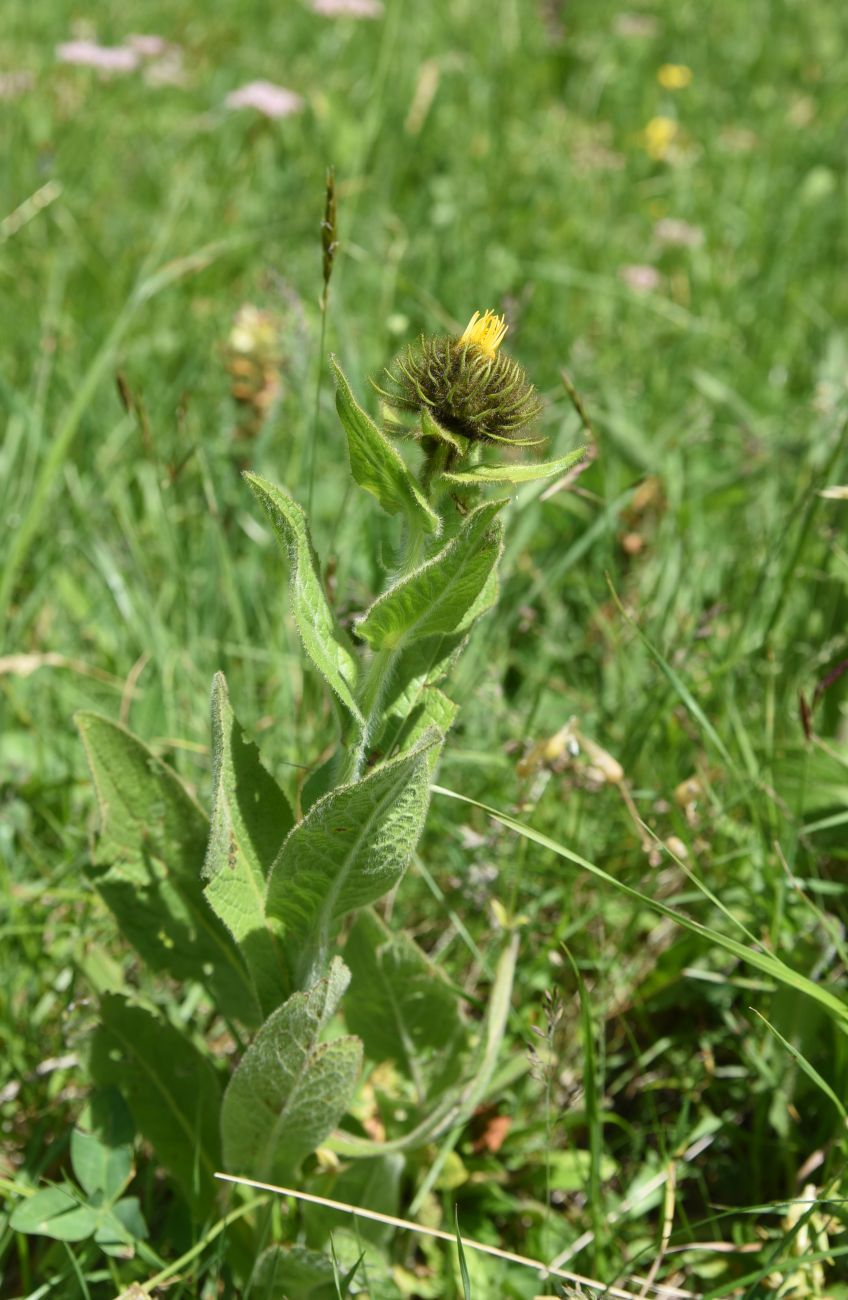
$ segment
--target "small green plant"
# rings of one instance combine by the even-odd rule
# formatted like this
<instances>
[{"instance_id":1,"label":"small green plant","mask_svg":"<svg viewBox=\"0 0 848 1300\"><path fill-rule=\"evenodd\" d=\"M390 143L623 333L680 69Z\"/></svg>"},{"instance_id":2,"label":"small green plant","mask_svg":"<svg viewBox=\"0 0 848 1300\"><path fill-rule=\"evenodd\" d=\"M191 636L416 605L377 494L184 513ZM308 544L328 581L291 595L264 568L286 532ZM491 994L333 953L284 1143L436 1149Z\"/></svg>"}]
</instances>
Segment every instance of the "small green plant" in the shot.
<instances>
[{"instance_id":1,"label":"small green plant","mask_svg":"<svg viewBox=\"0 0 848 1300\"><path fill-rule=\"evenodd\" d=\"M121 931L150 972L198 987L198 1007L209 1006L205 1033L138 991L102 987L89 1065L93 1080L123 1097L134 1124L175 1179L196 1220L204 1222L222 1192L216 1170L277 1182L321 1175L313 1153L324 1144L346 1162L335 1177L334 1196L367 1205L369 1194L392 1201L407 1157L462 1124L486 1092L503 1038L518 945L516 928L505 922L503 947L482 1028L469 1026L457 992L408 933L390 928L373 906L399 883L410 862L427 816L431 777L458 709L444 688L474 623L496 604L506 498L485 499L485 488L558 474L580 458L581 450L549 463L484 463L482 453L494 443L525 443L521 433L538 413L538 402L519 365L498 355L505 325L488 312L457 338L427 340L395 364L406 385L394 405L418 418L404 433L418 443L422 457L417 476L386 434L364 412L335 361L337 408L346 437L353 480L399 521L396 562L382 593L354 621L352 635L342 627L325 592L305 512L287 491L253 474L244 475L288 557L291 607L305 655L331 690L339 725L337 749L302 785L297 811L265 767L234 715L223 674L212 685L213 782L209 817L169 767L127 730L97 713L77 716L97 792L101 823L89 874ZM303 1238L260 1252L258 1232L232 1264L263 1294L272 1283L292 1296L319 1294L370 1252L352 1249L337 1265L325 1250L333 1218L309 1212ZM356 1097L364 1062L393 1064L404 1105L379 1114L382 1138L353 1118L339 1128ZM125 1183L122 1173L101 1190L113 1201ZM17 1226L34 1230L30 1205Z\"/></svg>"}]
</instances>

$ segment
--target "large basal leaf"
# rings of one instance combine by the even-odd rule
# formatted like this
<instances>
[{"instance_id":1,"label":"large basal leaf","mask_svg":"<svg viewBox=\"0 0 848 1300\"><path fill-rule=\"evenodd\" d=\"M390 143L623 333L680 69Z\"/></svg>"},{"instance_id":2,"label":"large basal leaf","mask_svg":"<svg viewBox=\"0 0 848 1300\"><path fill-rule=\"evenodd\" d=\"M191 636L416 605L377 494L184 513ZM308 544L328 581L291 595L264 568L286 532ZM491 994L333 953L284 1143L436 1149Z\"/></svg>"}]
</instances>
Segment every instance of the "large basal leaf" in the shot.
<instances>
[{"instance_id":1,"label":"large basal leaf","mask_svg":"<svg viewBox=\"0 0 848 1300\"><path fill-rule=\"evenodd\" d=\"M361 722L361 716L355 699L357 663L349 640L333 616L320 579L317 559L311 542L305 512L287 492L254 474L248 472L244 477L268 515L278 539L289 557L292 612L307 655L354 719Z\"/></svg>"},{"instance_id":2,"label":"large basal leaf","mask_svg":"<svg viewBox=\"0 0 848 1300\"><path fill-rule=\"evenodd\" d=\"M222 1097L218 1077L210 1061L200 1053L187 1036L160 1017L115 995L106 995L100 1002L101 1020L90 1049L89 1068L97 1083L117 1085L130 1108L136 1127L154 1148L158 1160L173 1173L197 1218L204 1217L212 1205L217 1188L213 1175L220 1166L219 1115Z\"/></svg>"},{"instance_id":3,"label":"large basal leaf","mask_svg":"<svg viewBox=\"0 0 848 1300\"><path fill-rule=\"evenodd\" d=\"M259 1024L262 1018L253 984L243 958L231 935L204 897L200 875L208 834L208 821L173 772L124 728L97 714L83 713L77 716L94 780L101 820L91 877L123 933L152 971L168 973L177 980L202 982L221 1013L250 1025Z\"/></svg>"},{"instance_id":4,"label":"large basal leaf","mask_svg":"<svg viewBox=\"0 0 848 1300\"><path fill-rule=\"evenodd\" d=\"M205 847L208 830L207 818L173 771L125 728L96 713L80 712L75 717L86 751L94 782L101 819L97 845L97 861L106 864L123 857L154 856L167 861L171 872L193 880L197 878Z\"/></svg>"},{"instance_id":5,"label":"large basal leaf","mask_svg":"<svg viewBox=\"0 0 848 1300\"><path fill-rule=\"evenodd\" d=\"M302 943L315 935L319 947L327 942L335 920L351 910L376 900L393 887L406 869L423 828L429 797L429 771L427 758L430 736L419 748L376 769L358 782L337 788L315 803L284 843L269 878L265 912L283 922L288 933Z\"/></svg>"},{"instance_id":6,"label":"large basal leaf","mask_svg":"<svg viewBox=\"0 0 848 1300\"><path fill-rule=\"evenodd\" d=\"M501 500L479 506L468 516L458 534L433 557L378 598L357 624L358 633L376 650L395 649L417 638L463 631L470 625L474 606L490 579L502 549L502 525L494 518L506 502Z\"/></svg>"},{"instance_id":7,"label":"large basal leaf","mask_svg":"<svg viewBox=\"0 0 848 1300\"><path fill-rule=\"evenodd\" d=\"M356 402L346 378L335 360L330 358L337 384L336 403L338 412L347 437L351 469L355 481L378 500L383 509L389 514L404 513L409 520L428 533L438 533L440 526L439 517L428 504L401 455Z\"/></svg>"},{"instance_id":8,"label":"large basal leaf","mask_svg":"<svg viewBox=\"0 0 848 1300\"><path fill-rule=\"evenodd\" d=\"M458 485L477 486L508 483L515 484L542 480L564 473L577 464L586 456L587 447L581 447L557 459L546 462L533 462L475 466L466 471L447 471L442 476L444 481Z\"/></svg>"},{"instance_id":9,"label":"large basal leaf","mask_svg":"<svg viewBox=\"0 0 848 1300\"><path fill-rule=\"evenodd\" d=\"M390 1059L397 1062L409 1078L419 1082L433 1060L442 1076L449 1057L455 1060L454 1076L459 1072L459 1056L465 1045L466 1031L456 992L419 946L402 931L391 931L372 909L364 909L355 920L344 950L352 975L351 993L344 1012L348 1026L362 1038L366 1054L375 1063Z\"/></svg>"},{"instance_id":10,"label":"large basal leaf","mask_svg":"<svg viewBox=\"0 0 848 1300\"><path fill-rule=\"evenodd\" d=\"M278 1007L287 995L290 983L279 928L265 918L266 876L294 819L286 797L262 765L257 747L247 740L231 708L224 674L219 673L214 677L211 702L213 753L213 806L210 835L204 867L205 894L212 908L237 941L252 976L265 1016Z\"/></svg>"},{"instance_id":11,"label":"large basal leaf","mask_svg":"<svg viewBox=\"0 0 848 1300\"><path fill-rule=\"evenodd\" d=\"M334 1014L351 976L340 959L334 958L327 975L306 992L295 993L262 1026L235 1071L225 1093L221 1113L221 1130L225 1165L230 1171L260 1178L285 1178L334 1128L349 1104L361 1068L362 1046L358 1039L349 1036L322 1043L318 1040Z\"/></svg>"}]
</instances>

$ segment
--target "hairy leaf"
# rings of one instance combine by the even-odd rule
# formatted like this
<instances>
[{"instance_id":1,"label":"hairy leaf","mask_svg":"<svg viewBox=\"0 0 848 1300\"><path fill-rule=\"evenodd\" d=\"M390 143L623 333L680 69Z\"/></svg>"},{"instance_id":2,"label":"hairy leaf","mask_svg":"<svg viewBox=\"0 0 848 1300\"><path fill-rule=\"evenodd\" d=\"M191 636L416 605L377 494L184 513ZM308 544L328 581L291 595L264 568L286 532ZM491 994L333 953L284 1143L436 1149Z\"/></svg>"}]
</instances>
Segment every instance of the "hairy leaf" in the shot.
<instances>
[{"instance_id":1,"label":"hairy leaf","mask_svg":"<svg viewBox=\"0 0 848 1300\"><path fill-rule=\"evenodd\" d=\"M203 893L200 871L208 833L207 819L171 770L126 729L95 713L77 715L95 785L101 820L91 877L123 933L152 971L167 972L178 980L202 982L223 1014L251 1025L260 1023L262 1017L251 978L230 932L213 912Z\"/></svg>"},{"instance_id":2,"label":"hairy leaf","mask_svg":"<svg viewBox=\"0 0 848 1300\"><path fill-rule=\"evenodd\" d=\"M168 861L170 873L196 880L202 859L208 830L207 818L201 808L186 790L176 773L125 728L103 716L92 712L80 712L75 719L82 737L93 778L101 819L97 845L97 860L102 863L142 853Z\"/></svg>"},{"instance_id":3,"label":"hairy leaf","mask_svg":"<svg viewBox=\"0 0 848 1300\"><path fill-rule=\"evenodd\" d=\"M401 455L356 402L346 378L333 357L331 361L337 384L336 405L347 439L352 474L357 483L376 498L388 514L403 513L426 533L438 533L440 526L439 517L428 504Z\"/></svg>"},{"instance_id":4,"label":"hairy leaf","mask_svg":"<svg viewBox=\"0 0 848 1300\"><path fill-rule=\"evenodd\" d=\"M265 1016L278 1007L289 990L289 976L278 928L265 917L266 876L282 842L293 825L293 813L282 791L263 767L256 746L247 740L231 708L224 676L220 672L214 677L212 695L213 781L213 807L210 835L203 872L206 896L212 908L237 941L252 976Z\"/></svg>"},{"instance_id":5,"label":"hairy leaf","mask_svg":"<svg viewBox=\"0 0 848 1300\"><path fill-rule=\"evenodd\" d=\"M257 1261L250 1280L249 1294L255 1300L279 1300L282 1295L288 1300L309 1300L320 1295L328 1298L337 1294L333 1285L334 1275L333 1261L330 1257L302 1246L293 1245L288 1247L272 1246L265 1250Z\"/></svg>"},{"instance_id":6,"label":"hairy leaf","mask_svg":"<svg viewBox=\"0 0 848 1300\"><path fill-rule=\"evenodd\" d=\"M465 630L470 624L475 605L491 577L502 548L502 527L495 517L505 503L501 500L479 506L467 518L457 535L433 557L378 598L358 623L357 630L375 650L398 648L415 639Z\"/></svg>"},{"instance_id":7,"label":"hairy leaf","mask_svg":"<svg viewBox=\"0 0 848 1300\"><path fill-rule=\"evenodd\" d=\"M268 882L266 913L283 921L287 930L304 942L307 936L317 935L320 944L327 941L333 922L350 910L376 900L393 887L405 871L422 830L429 798L428 740L417 749L376 769L358 782L337 788L316 802L301 823L294 828L283 845Z\"/></svg>"},{"instance_id":8,"label":"hairy leaf","mask_svg":"<svg viewBox=\"0 0 848 1300\"><path fill-rule=\"evenodd\" d=\"M291 598L294 618L308 656L354 719L362 721L355 697L357 670L356 659L347 637L333 616L320 579L317 559L311 541L304 511L287 492L254 474L246 473L245 478L268 515L278 539L289 556Z\"/></svg>"},{"instance_id":9,"label":"hairy leaf","mask_svg":"<svg viewBox=\"0 0 848 1300\"><path fill-rule=\"evenodd\" d=\"M437 766L444 741L454 722L460 707L436 687L421 683L416 690L412 699L405 701L399 711L388 716L375 748L389 757L406 752L416 747L427 733L434 730L442 737L439 742L431 746L428 752L428 765L431 776Z\"/></svg>"},{"instance_id":10,"label":"hairy leaf","mask_svg":"<svg viewBox=\"0 0 848 1300\"><path fill-rule=\"evenodd\" d=\"M218 1077L210 1061L198 1051L186 1034L151 1012L116 995L106 995L100 1002L101 1022L92 1042L89 1062L92 1075L99 1084L116 1084L127 1102L137 1127L181 1186L194 1213L201 1218L210 1210L217 1189L213 1175L220 1166L219 1112L222 1100Z\"/></svg>"},{"instance_id":11,"label":"hairy leaf","mask_svg":"<svg viewBox=\"0 0 848 1300\"><path fill-rule=\"evenodd\" d=\"M362 1038L367 1057L377 1063L390 1059L398 1062L408 1077L419 1083L428 1060L434 1056L442 1072L448 1057L454 1057L458 1073L459 1054L465 1044L465 1028L456 992L419 946L402 931L391 931L372 909L364 909L356 919L345 946L345 956L352 974L352 987L345 1014L349 1027Z\"/></svg>"},{"instance_id":12,"label":"hairy leaf","mask_svg":"<svg viewBox=\"0 0 848 1300\"><path fill-rule=\"evenodd\" d=\"M221 1111L221 1130L225 1163L231 1171L258 1177L285 1177L331 1132L349 1104L361 1066L362 1046L358 1039L344 1036L322 1044L318 1039L329 1023L351 978L341 959L334 958L327 975L306 992L295 993L263 1024L233 1075L225 1093Z\"/></svg>"},{"instance_id":13,"label":"hairy leaf","mask_svg":"<svg viewBox=\"0 0 848 1300\"><path fill-rule=\"evenodd\" d=\"M546 462L515 463L492 465L477 465L465 471L447 471L442 476L444 481L461 485L481 486L497 483L509 483L516 484L541 480L565 472L580 462L585 456L587 448L581 447L557 459Z\"/></svg>"}]
</instances>

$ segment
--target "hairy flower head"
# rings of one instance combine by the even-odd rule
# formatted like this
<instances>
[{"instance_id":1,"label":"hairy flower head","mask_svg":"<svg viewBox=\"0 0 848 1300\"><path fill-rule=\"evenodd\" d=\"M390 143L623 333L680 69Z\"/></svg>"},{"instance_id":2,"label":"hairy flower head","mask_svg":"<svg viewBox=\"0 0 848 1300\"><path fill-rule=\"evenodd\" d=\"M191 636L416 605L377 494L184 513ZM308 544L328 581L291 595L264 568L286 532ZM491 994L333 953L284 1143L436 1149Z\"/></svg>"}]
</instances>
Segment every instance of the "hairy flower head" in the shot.
<instances>
[{"instance_id":1,"label":"hairy flower head","mask_svg":"<svg viewBox=\"0 0 848 1300\"><path fill-rule=\"evenodd\" d=\"M427 415L449 433L476 442L527 444L536 440L519 436L535 419L542 408L535 390L528 380L522 366L499 351L508 327L504 319L488 309L483 315L476 311L460 337L421 337L418 343L407 348L387 371L388 387L378 389L392 408Z\"/></svg>"}]
</instances>

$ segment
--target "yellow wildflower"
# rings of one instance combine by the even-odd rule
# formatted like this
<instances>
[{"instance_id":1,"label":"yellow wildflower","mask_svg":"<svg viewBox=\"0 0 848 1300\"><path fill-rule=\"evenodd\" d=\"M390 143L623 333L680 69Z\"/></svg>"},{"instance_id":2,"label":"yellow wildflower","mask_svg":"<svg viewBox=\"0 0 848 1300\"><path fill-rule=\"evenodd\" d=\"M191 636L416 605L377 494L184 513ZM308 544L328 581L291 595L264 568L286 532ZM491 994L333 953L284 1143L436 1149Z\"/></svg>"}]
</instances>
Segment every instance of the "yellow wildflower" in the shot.
<instances>
[{"instance_id":1,"label":"yellow wildflower","mask_svg":"<svg viewBox=\"0 0 848 1300\"><path fill-rule=\"evenodd\" d=\"M482 443L509 443L515 446L532 445L537 439L520 436L539 414L542 406L522 367L499 349L507 330L506 320L488 309L482 316L476 311L461 336L421 336L419 346L410 345L387 371L388 389L374 385L391 409L418 413L422 416L421 439L433 440L432 425L452 436L446 440L462 456L468 448L456 439Z\"/></svg>"},{"instance_id":2,"label":"yellow wildflower","mask_svg":"<svg viewBox=\"0 0 848 1300\"><path fill-rule=\"evenodd\" d=\"M461 344L472 344L489 357L494 358L504 338L508 328L504 317L498 316L489 308L482 317L478 310L474 313L460 339Z\"/></svg>"},{"instance_id":3,"label":"yellow wildflower","mask_svg":"<svg viewBox=\"0 0 848 1300\"><path fill-rule=\"evenodd\" d=\"M658 116L651 119L644 128L643 139L644 146L647 152L652 158L661 161L667 158L671 147L678 134L678 125L673 119L663 116Z\"/></svg>"},{"instance_id":4,"label":"yellow wildflower","mask_svg":"<svg viewBox=\"0 0 848 1300\"><path fill-rule=\"evenodd\" d=\"M657 72L657 80L661 87L668 90L679 90L684 89L690 85L693 76L692 71L688 66L680 64L663 64Z\"/></svg>"}]
</instances>

